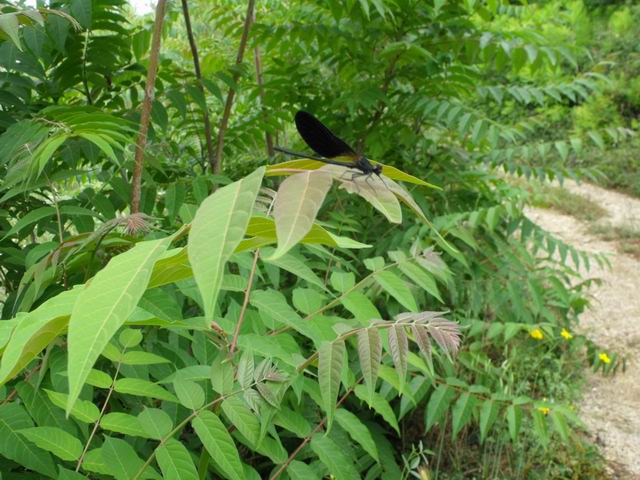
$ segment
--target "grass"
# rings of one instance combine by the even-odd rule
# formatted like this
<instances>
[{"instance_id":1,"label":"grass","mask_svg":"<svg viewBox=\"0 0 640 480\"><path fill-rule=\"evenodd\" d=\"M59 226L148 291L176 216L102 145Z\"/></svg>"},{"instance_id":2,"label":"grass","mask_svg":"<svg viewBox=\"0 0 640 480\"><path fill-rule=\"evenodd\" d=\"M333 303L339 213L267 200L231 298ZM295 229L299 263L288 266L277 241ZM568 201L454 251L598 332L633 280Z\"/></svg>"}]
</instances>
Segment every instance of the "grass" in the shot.
<instances>
[{"instance_id":1,"label":"grass","mask_svg":"<svg viewBox=\"0 0 640 480\"><path fill-rule=\"evenodd\" d=\"M545 208L552 208L580 220L588 222L592 222L604 217L607 215L607 211L597 203L581 195L573 193L561 187L546 185L542 185L533 192L533 204L538 207Z\"/></svg>"},{"instance_id":2,"label":"grass","mask_svg":"<svg viewBox=\"0 0 640 480\"><path fill-rule=\"evenodd\" d=\"M614 241L618 242L618 251L632 256L636 258L640 259L640 229L635 228L627 225L611 226L613 225L597 225L595 224L590 227L590 232L597 235L605 241Z\"/></svg>"}]
</instances>

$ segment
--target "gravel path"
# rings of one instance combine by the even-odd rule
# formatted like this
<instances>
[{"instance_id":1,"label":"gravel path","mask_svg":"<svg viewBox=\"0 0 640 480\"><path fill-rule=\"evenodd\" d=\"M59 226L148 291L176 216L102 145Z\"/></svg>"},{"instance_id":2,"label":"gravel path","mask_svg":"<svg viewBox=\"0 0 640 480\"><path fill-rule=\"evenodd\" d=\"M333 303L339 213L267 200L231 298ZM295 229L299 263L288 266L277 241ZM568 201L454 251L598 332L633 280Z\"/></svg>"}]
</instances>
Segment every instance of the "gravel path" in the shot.
<instances>
[{"instance_id":1,"label":"gravel path","mask_svg":"<svg viewBox=\"0 0 640 480\"><path fill-rule=\"evenodd\" d=\"M609 254L612 268L603 270L596 265L586 275L603 279L603 285L594 289L592 308L581 316L581 330L597 343L611 350L628 355L627 371L612 377L589 374L580 409L582 418L611 466L611 479L640 479L640 262L629 256L617 253L615 242L606 242L590 233L588 225L573 218L551 210L531 209L527 213L530 218L544 228L579 249L594 252L605 252ZM608 211L609 215L597 223L640 227L640 200L588 184L571 183L566 186L570 191L590 198Z\"/></svg>"}]
</instances>

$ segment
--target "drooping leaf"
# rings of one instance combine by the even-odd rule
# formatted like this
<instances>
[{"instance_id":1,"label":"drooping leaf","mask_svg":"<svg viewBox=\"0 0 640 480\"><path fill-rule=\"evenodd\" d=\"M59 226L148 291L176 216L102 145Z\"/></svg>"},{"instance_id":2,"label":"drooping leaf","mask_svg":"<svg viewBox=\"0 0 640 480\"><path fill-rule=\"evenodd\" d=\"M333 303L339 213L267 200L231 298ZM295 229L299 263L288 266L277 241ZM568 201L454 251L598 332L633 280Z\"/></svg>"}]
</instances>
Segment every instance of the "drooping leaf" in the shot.
<instances>
[{"instance_id":1,"label":"drooping leaf","mask_svg":"<svg viewBox=\"0 0 640 480\"><path fill-rule=\"evenodd\" d=\"M227 477L233 480L244 480L243 468L238 451L234 443L225 426L215 414L207 410L202 410L192 421L192 425L197 435L213 461Z\"/></svg>"},{"instance_id":2,"label":"drooping leaf","mask_svg":"<svg viewBox=\"0 0 640 480\"><path fill-rule=\"evenodd\" d=\"M476 397L468 392L464 392L457 400L452 410L452 435L455 437L463 427L467 424L471 417L472 412L476 402Z\"/></svg>"},{"instance_id":3,"label":"drooping leaf","mask_svg":"<svg viewBox=\"0 0 640 480\"><path fill-rule=\"evenodd\" d=\"M413 312L418 312L418 307L415 298L404 281L394 273L387 270L376 272L374 275L375 280L379 285L402 305L409 310Z\"/></svg>"},{"instance_id":4,"label":"drooping leaf","mask_svg":"<svg viewBox=\"0 0 640 480\"><path fill-rule=\"evenodd\" d=\"M378 414L400 435L400 430L396 416L388 401L380 394L375 391L372 398L369 402L368 393L364 385L357 385L354 390L354 392L358 398L362 400L366 403Z\"/></svg>"},{"instance_id":5,"label":"drooping leaf","mask_svg":"<svg viewBox=\"0 0 640 480\"><path fill-rule=\"evenodd\" d=\"M343 449L328 436L320 434L315 434L311 441L311 448L318 456L321 462L327 467L329 471L336 480L357 480L361 478L354 466L353 461L348 457Z\"/></svg>"},{"instance_id":6,"label":"drooping leaf","mask_svg":"<svg viewBox=\"0 0 640 480\"><path fill-rule=\"evenodd\" d=\"M365 385L367 388L369 401L372 400L376 385L381 358L382 346L379 333L377 328L367 328L358 331L357 336L359 361L363 376Z\"/></svg>"},{"instance_id":7,"label":"drooping leaf","mask_svg":"<svg viewBox=\"0 0 640 480\"><path fill-rule=\"evenodd\" d=\"M485 400L482 407L480 415L480 423L481 443L483 443L491 429L497 418L499 411L499 406L497 402L492 399L488 400Z\"/></svg>"},{"instance_id":8,"label":"drooping leaf","mask_svg":"<svg viewBox=\"0 0 640 480\"><path fill-rule=\"evenodd\" d=\"M138 415L137 419L141 427L149 438L159 440L169 434L173 427L173 422L168 414L163 410L156 408L146 408Z\"/></svg>"},{"instance_id":9,"label":"drooping leaf","mask_svg":"<svg viewBox=\"0 0 640 480\"><path fill-rule=\"evenodd\" d=\"M51 455L30 442L17 432L21 430L28 428L34 427L33 423L23 406L17 403L9 403L0 406L0 455L12 460L25 467L41 474L46 477L53 478L56 476L56 469Z\"/></svg>"},{"instance_id":10,"label":"drooping leaf","mask_svg":"<svg viewBox=\"0 0 640 480\"><path fill-rule=\"evenodd\" d=\"M187 408L192 410L196 410L203 406L205 401L205 393L201 386L193 381L181 379L176 379L173 383L176 394L181 404Z\"/></svg>"},{"instance_id":11,"label":"drooping leaf","mask_svg":"<svg viewBox=\"0 0 640 480\"><path fill-rule=\"evenodd\" d=\"M379 462L378 450L369 430L363 422L354 414L348 410L341 408L336 411L336 420L341 427L347 432L354 441L361 445L364 450L374 459Z\"/></svg>"},{"instance_id":12,"label":"drooping leaf","mask_svg":"<svg viewBox=\"0 0 640 480\"><path fill-rule=\"evenodd\" d=\"M241 398L233 396L225 399L221 405L222 411L229 420L238 430L252 445L257 446L260 438L260 422L251 410Z\"/></svg>"},{"instance_id":13,"label":"drooping leaf","mask_svg":"<svg viewBox=\"0 0 640 480\"><path fill-rule=\"evenodd\" d=\"M319 347L318 370L318 378L324 409L327 415L327 423L329 430L331 427L336 407L337 396L339 392L342 369L346 348L343 340L336 340L332 342L325 342Z\"/></svg>"},{"instance_id":14,"label":"drooping leaf","mask_svg":"<svg viewBox=\"0 0 640 480\"><path fill-rule=\"evenodd\" d=\"M238 181L219 189L205 200L199 208L193 221L188 240L188 255L195 279L204 303L205 316L212 321L223 275L224 266L244 236L262 180L265 169L260 167L250 175Z\"/></svg>"},{"instance_id":15,"label":"drooping leaf","mask_svg":"<svg viewBox=\"0 0 640 480\"><path fill-rule=\"evenodd\" d=\"M18 433L23 436L28 440L44 450L49 451L62 460L70 461L74 461L78 459L82 452L83 446L79 439L65 431L56 427L50 427L43 426L39 427L33 427L19 430Z\"/></svg>"},{"instance_id":16,"label":"drooping leaf","mask_svg":"<svg viewBox=\"0 0 640 480\"><path fill-rule=\"evenodd\" d=\"M157 461L163 475L163 479L168 480L197 480L200 478L189 451L182 443L175 439L171 438L157 449L156 455Z\"/></svg>"},{"instance_id":17,"label":"drooping leaf","mask_svg":"<svg viewBox=\"0 0 640 480\"><path fill-rule=\"evenodd\" d=\"M278 247L270 258L274 260L282 256L303 238L310 230L317 215L332 184L333 178L332 174L322 171L309 171L289 176L280 186L274 204L274 214L278 243Z\"/></svg>"},{"instance_id":18,"label":"drooping leaf","mask_svg":"<svg viewBox=\"0 0 640 480\"><path fill-rule=\"evenodd\" d=\"M67 413L71 410L90 371L98 357L111 338L134 310L145 290L149 281L152 268L156 261L169 247L171 236L163 239L138 243L134 248L113 258L105 268L100 271L80 293L74 305L69 322L68 340L69 344L68 366L69 386L69 395Z\"/></svg>"},{"instance_id":19,"label":"drooping leaf","mask_svg":"<svg viewBox=\"0 0 640 480\"><path fill-rule=\"evenodd\" d=\"M400 393L402 393L402 387L406 375L407 367L408 345L408 339L403 325L393 325L388 330L388 342L393 362L400 379Z\"/></svg>"},{"instance_id":20,"label":"drooping leaf","mask_svg":"<svg viewBox=\"0 0 640 480\"><path fill-rule=\"evenodd\" d=\"M433 392L429 401L425 412L426 416L425 424L426 430L430 430L433 425L441 421L450 403L455 395L455 391L446 384L442 384Z\"/></svg>"}]
</instances>

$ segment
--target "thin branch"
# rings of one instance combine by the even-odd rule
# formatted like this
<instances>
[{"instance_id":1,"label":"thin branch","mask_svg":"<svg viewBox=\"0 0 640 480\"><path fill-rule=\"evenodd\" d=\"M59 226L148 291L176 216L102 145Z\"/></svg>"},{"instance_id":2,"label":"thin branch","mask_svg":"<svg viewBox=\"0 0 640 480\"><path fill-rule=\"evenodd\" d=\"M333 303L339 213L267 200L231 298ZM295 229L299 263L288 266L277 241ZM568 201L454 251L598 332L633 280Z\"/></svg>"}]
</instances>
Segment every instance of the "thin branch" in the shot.
<instances>
[{"instance_id":1,"label":"thin branch","mask_svg":"<svg viewBox=\"0 0 640 480\"><path fill-rule=\"evenodd\" d=\"M115 373L113 379L102 407L98 418L95 422L92 430L85 444L84 448L76 466L75 471L78 472L84 460L86 454L90 446L92 440L98 428L107 406L115 387L115 383L118 376L121 365L121 361L117 365Z\"/></svg>"},{"instance_id":2,"label":"thin branch","mask_svg":"<svg viewBox=\"0 0 640 480\"><path fill-rule=\"evenodd\" d=\"M197 46L193 35L188 5L188 0L182 0L182 7L188 39L192 54L195 74L198 83L198 87L205 99L205 106L203 113L204 132L207 151L207 156L211 172L215 171L215 157L212 137L211 126L208 110L206 106L206 96L201 71Z\"/></svg>"},{"instance_id":3,"label":"thin branch","mask_svg":"<svg viewBox=\"0 0 640 480\"><path fill-rule=\"evenodd\" d=\"M229 351L229 359L233 356L237 343L240 332L245 316L248 305L253 284L253 281L257 267L257 263L260 253L260 249L256 249L254 254L253 261L241 309L238 321L237 321ZM267 216L269 216L274 203L272 200L267 211Z\"/></svg>"},{"instance_id":4,"label":"thin branch","mask_svg":"<svg viewBox=\"0 0 640 480\"><path fill-rule=\"evenodd\" d=\"M256 79L260 101L260 105L263 113L263 116L266 120L265 101L265 94L262 70L262 65L260 51L257 44L254 50L254 58L256 73ZM265 139L268 157L271 158L274 156L274 145L271 133L265 129ZM255 11L253 21L255 22Z\"/></svg>"},{"instance_id":5,"label":"thin branch","mask_svg":"<svg viewBox=\"0 0 640 480\"><path fill-rule=\"evenodd\" d=\"M143 101L141 115L139 132L136 144L134 169L132 181L132 192L131 213L139 213L141 192L141 184L144 161L144 153L147 141L147 137L155 91L155 83L158 67L159 53L166 6L166 0L159 0L156 7L153 33L145 91L145 97Z\"/></svg>"},{"instance_id":6,"label":"thin branch","mask_svg":"<svg viewBox=\"0 0 640 480\"><path fill-rule=\"evenodd\" d=\"M229 357L232 357L236 348L240 332L245 316L249 301L256 269L259 256L260 250L256 249L253 259L251 270L249 275L248 282L245 292L243 302L238 320L235 328L231 345L229 351Z\"/></svg>"},{"instance_id":7,"label":"thin branch","mask_svg":"<svg viewBox=\"0 0 640 480\"><path fill-rule=\"evenodd\" d=\"M224 137L226 132L235 94L235 90L230 87L227 97L223 114L219 128L215 154L214 163L214 173L219 173L221 170L221 164L224 141ZM253 17L253 12L255 4L255 0L249 0L248 2L243 31L236 60L236 67L242 63L250 29ZM233 77L235 84L239 79L239 72L237 69Z\"/></svg>"}]
</instances>

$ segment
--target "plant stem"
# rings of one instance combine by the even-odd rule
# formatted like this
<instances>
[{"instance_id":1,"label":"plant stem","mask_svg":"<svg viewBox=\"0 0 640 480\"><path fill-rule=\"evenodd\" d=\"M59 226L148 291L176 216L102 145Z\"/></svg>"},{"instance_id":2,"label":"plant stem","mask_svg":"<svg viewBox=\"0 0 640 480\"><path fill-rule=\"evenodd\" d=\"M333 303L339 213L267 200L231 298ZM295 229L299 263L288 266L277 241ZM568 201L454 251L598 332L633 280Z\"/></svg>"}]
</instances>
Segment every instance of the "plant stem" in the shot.
<instances>
[{"instance_id":1,"label":"plant stem","mask_svg":"<svg viewBox=\"0 0 640 480\"><path fill-rule=\"evenodd\" d=\"M141 192L141 184L144 160L144 153L147 141L147 137L150 120L152 104L154 99L155 89L155 83L158 67L159 53L166 6L166 0L158 0L155 13L154 25L146 84L145 89L145 96L143 101L138 135L136 146L134 164L134 170L132 180L132 192L131 213L139 213Z\"/></svg>"},{"instance_id":2,"label":"plant stem","mask_svg":"<svg viewBox=\"0 0 640 480\"><path fill-rule=\"evenodd\" d=\"M227 128L235 93L235 89L231 88L228 93L222 118L220 123L214 160L214 173L219 173L221 170L221 164L224 142L224 138ZM242 63L244 54L253 17L253 12L255 4L255 0L249 0L248 2L243 31L236 60L236 67ZM237 69L233 77L235 84L239 78L239 73Z\"/></svg>"},{"instance_id":3,"label":"plant stem","mask_svg":"<svg viewBox=\"0 0 640 480\"><path fill-rule=\"evenodd\" d=\"M191 24L188 4L188 0L182 0L182 7L186 30L193 59L194 69L195 74L199 88L205 100L205 106L203 113L204 132L207 151L207 156L211 172L215 171L215 157L211 129L211 125L208 110L206 106L206 99L204 85L203 83L197 47L193 33Z\"/></svg>"}]
</instances>

